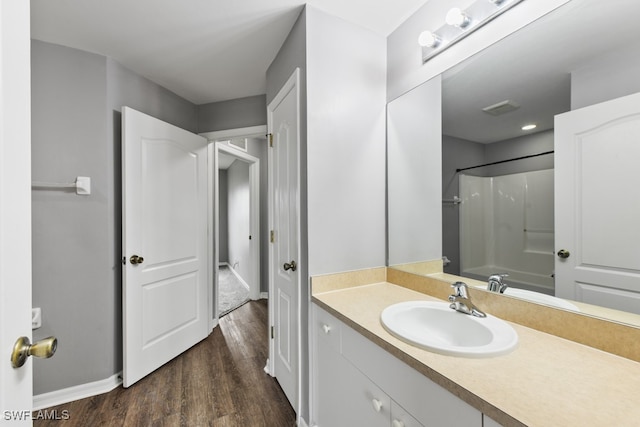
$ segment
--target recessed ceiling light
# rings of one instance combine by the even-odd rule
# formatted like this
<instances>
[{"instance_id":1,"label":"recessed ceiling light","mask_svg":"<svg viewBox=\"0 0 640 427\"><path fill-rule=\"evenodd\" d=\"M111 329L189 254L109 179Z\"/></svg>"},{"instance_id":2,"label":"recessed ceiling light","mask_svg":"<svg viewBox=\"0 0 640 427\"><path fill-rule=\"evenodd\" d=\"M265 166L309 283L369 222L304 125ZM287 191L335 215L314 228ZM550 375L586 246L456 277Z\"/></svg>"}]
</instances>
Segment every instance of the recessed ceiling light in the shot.
<instances>
[{"instance_id":1,"label":"recessed ceiling light","mask_svg":"<svg viewBox=\"0 0 640 427\"><path fill-rule=\"evenodd\" d=\"M536 128L538 126L535 124L528 124L522 127L523 132L524 131L526 131L531 130Z\"/></svg>"}]
</instances>

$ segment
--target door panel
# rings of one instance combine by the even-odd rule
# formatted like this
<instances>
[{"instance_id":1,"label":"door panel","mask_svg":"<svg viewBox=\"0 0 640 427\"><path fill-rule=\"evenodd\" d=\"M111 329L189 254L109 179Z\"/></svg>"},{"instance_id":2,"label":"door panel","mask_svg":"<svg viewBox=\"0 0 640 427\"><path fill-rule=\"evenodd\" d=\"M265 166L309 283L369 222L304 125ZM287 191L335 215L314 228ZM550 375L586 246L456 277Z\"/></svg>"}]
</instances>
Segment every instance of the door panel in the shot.
<instances>
[{"instance_id":1,"label":"door panel","mask_svg":"<svg viewBox=\"0 0 640 427\"><path fill-rule=\"evenodd\" d=\"M125 260L123 271L124 387L129 386L206 337L208 328L208 294L207 289L208 271L207 248L207 163L206 139L128 108L123 107L123 253ZM130 262L133 255L142 256L143 262L136 264Z\"/></svg>"},{"instance_id":2,"label":"door panel","mask_svg":"<svg viewBox=\"0 0 640 427\"><path fill-rule=\"evenodd\" d=\"M297 411L299 391L298 387L299 329L299 299L300 271L296 268L285 269L285 265L294 262L299 264L299 211L300 207L299 194L299 124L298 69L292 76L269 106L269 125L273 138L273 146L270 150L270 188L271 196L270 221L275 237L270 253L272 286L271 294L274 298L272 309L272 319L275 332L271 349L273 375L275 376L293 407Z\"/></svg>"},{"instance_id":3,"label":"door panel","mask_svg":"<svg viewBox=\"0 0 640 427\"><path fill-rule=\"evenodd\" d=\"M556 295L562 297L629 311L629 301L637 300L632 295L640 296L640 229L637 224L640 213L640 197L633 188L640 179L640 171L637 167L637 160L640 156L640 93L565 113L556 117L555 130L555 162L556 252L562 249L569 250L569 258L556 257L555 267ZM640 306L631 303L634 312L640 313Z\"/></svg>"},{"instance_id":4,"label":"door panel","mask_svg":"<svg viewBox=\"0 0 640 427\"><path fill-rule=\"evenodd\" d=\"M31 325L31 198L30 185L31 181L30 136L30 65L29 2L3 0L0 4L0 38L2 45L0 52L0 152L0 354L0 408L3 412L0 423L15 426L31 426L33 360L28 360L22 368L14 369L10 362L10 356L16 340L23 335L31 339L32 334Z\"/></svg>"}]
</instances>

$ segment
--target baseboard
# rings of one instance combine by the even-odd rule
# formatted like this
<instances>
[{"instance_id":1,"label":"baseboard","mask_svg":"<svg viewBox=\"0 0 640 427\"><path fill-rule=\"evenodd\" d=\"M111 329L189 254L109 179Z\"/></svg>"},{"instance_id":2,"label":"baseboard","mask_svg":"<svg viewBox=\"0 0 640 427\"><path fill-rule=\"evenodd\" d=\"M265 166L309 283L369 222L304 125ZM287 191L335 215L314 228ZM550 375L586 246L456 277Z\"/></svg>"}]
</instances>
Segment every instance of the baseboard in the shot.
<instances>
[{"instance_id":1,"label":"baseboard","mask_svg":"<svg viewBox=\"0 0 640 427\"><path fill-rule=\"evenodd\" d=\"M111 377L101 380L54 391L33 396L33 410L38 410L90 397L108 392L114 389L122 384L122 373L120 372Z\"/></svg>"},{"instance_id":2,"label":"baseboard","mask_svg":"<svg viewBox=\"0 0 640 427\"><path fill-rule=\"evenodd\" d=\"M268 299L268 292L261 292L260 295L260 299Z\"/></svg>"},{"instance_id":3,"label":"baseboard","mask_svg":"<svg viewBox=\"0 0 640 427\"><path fill-rule=\"evenodd\" d=\"M229 268L229 269L236 277L245 288L249 291L250 291L250 287L240 275L236 272L232 266L230 266L227 264Z\"/></svg>"}]
</instances>

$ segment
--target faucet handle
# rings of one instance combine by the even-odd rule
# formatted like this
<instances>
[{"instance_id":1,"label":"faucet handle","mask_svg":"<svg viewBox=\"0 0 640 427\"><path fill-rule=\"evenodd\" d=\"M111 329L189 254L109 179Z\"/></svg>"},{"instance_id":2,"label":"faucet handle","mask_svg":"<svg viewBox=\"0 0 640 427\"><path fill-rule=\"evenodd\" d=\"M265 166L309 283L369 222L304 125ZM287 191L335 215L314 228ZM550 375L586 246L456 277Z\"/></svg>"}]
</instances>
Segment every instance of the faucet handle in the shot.
<instances>
[{"instance_id":1,"label":"faucet handle","mask_svg":"<svg viewBox=\"0 0 640 427\"><path fill-rule=\"evenodd\" d=\"M509 274L504 273L502 274L493 274L488 278L488 282L487 289L494 292L504 293L508 285L502 282L504 278L509 276Z\"/></svg>"},{"instance_id":2,"label":"faucet handle","mask_svg":"<svg viewBox=\"0 0 640 427\"><path fill-rule=\"evenodd\" d=\"M458 281L454 283L450 286L454 289L454 297L460 297L467 298L468 296L467 291L468 287L466 283L459 281Z\"/></svg>"}]
</instances>

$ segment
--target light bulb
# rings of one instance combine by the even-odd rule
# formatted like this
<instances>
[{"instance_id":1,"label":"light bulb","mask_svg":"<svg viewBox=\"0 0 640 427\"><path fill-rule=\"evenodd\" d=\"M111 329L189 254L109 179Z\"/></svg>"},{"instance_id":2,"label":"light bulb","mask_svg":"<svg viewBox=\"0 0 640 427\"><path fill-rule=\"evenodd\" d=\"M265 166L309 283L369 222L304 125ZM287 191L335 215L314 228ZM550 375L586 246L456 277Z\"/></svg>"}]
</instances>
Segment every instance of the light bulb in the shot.
<instances>
[{"instance_id":1,"label":"light bulb","mask_svg":"<svg viewBox=\"0 0 640 427\"><path fill-rule=\"evenodd\" d=\"M441 38L436 34L430 31L423 31L419 36L418 41L419 45L425 47L436 48L441 42Z\"/></svg>"},{"instance_id":2,"label":"light bulb","mask_svg":"<svg viewBox=\"0 0 640 427\"><path fill-rule=\"evenodd\" d=\"M446 14L446 23L449 25L461 28L465 28L469 25L471 21L468 15L467 15L459 8L453 8Z\"/></svg>"},{"instance_id":3,"label":"light bulb","mask_svg":"<svg viewBox=\"0 0 640 427\"><path fill-rule=\"evenodd\" d=\"M528 124L522 127L523 132L524 131L526 131L531 130L536 128L538 126L535 124Z\"/></svg>"}]
</instances>

